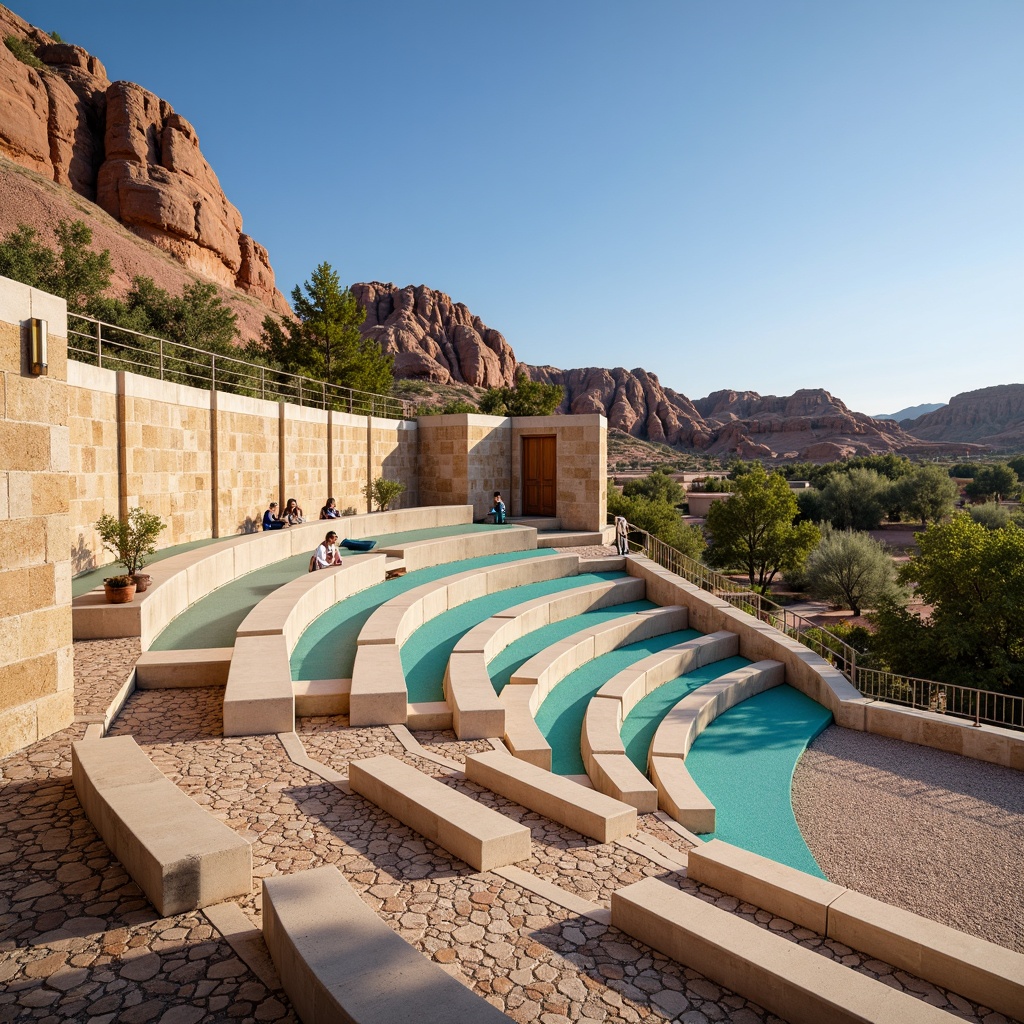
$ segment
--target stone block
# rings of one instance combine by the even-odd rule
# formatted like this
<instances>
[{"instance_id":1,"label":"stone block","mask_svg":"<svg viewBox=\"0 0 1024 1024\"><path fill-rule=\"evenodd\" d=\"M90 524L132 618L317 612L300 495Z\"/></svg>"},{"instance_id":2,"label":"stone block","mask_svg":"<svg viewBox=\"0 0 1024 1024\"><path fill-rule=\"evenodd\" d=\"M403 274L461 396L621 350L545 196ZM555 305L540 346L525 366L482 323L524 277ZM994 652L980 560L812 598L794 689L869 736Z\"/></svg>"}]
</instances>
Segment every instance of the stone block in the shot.
<instances>
[{"instance_id":1,"label":"stone block","mask_svg":"<svg viewBox=\"0 0 1024 1024\"><path fill-rule=\"evenodd\" d=\"M350 1021L360 1024L394 1024L401 1021L421 1021L425 1024L500 1024L508 1018L410 945L371 910L332 864L263 880L263 934L283 986L300 1019L309 1024Z\"/></svg>"},{"instance_id":2,"label":"stone block","mask_svg":"<svg viewBox=\"0 0 1024 1024\"><path fill-rule=\"evenodd\" d=\"M449 658L444 681L444 693L452 712L454 729L459 739L501 738L505 731L505 710L496 693L488 673L483 655L479 653L452 653Z\"/></svg>"},{"instance_id":3,"label":"stone block","mask_svg":"<svg viewBox=\"0 0 1024 1024\"><path fill-rule=\"evenodd\" d=\"M635 766L624 752L620 753L594 753L585 761L588 775L597 790L622 802L632 805L641 813L652 813L658 810L658 790Z\"/></svg>"},{"instance_id":4,"label":"stone block","mask_svg":"<svg viewBox=\"0 0 1024 1024\"><path fill-rule=\"evenodd\" d=\"M294 731L294 699L288 653L283 636L238 637L234 646L225 690L223 710L223 730L225 736L256 735Z\"/></svg>"},{"instance_id":5,"label":"stone block","mask_svg":"<svg viewBox=\"0 0 1024 1024\"><path fill-rule=\"evenodd\" d=\"M611 904L612 925L676 961L705 975L708 979L750 999L792 1024L889 1024L946 1024L949 1018L945 1011L855 971L656 879L649 878L613 892Z\"/></svg>"},{"instance_id":6,"label":"stone block","mask_svg":"<svg viewBox=\"0 0 1024 1024\"><path fill-rule=\"evenodd\" d=\"M695 782L681 758L650 756L649 763L651 778L658 791L659 807L690 831L699 834L713 833L715 829L715 807Z\"/></svg>"},{"instance_id":7,"label":"stone block","mask_svg":"<svg viewBox=\"0 0 1024 1024\"><path fill-rule=\"evenodd\" d=\"M13 752L22 749L32 743L38 738L36 713L34 703L28 702L5 708L0 701L0 757L4 757Z\"/></svg>"},{"instance_id":8,"label":"stone block","mask_svg":"<svg viewBox=\"0 0 1024 1024\"><path fill-rule=\"evenodd\" d=\"M552 755L551 749L536 724L532 705L536 695L537 687L524 685L514 686L508 685L501 692L499 699L505 710L505 732L503 741L515 757L550 771Z\"/></svg>"},{"instance_id":9,"label":"stone block","mask_svg":"<svg viewBox=\"0 0 1024 1024\"><path fill-rule=\"evenodd\" d=\"M399 820L479 871L484 871L514 863L530 856L530 830L393 757L384 755L349 763L349 781L353 791L363 795Z\"/></svg>"},{"instance_id":10,"label":"stone block","mask_svg":"<svg viewBox=\"0 0 1024 1024\"><path fill-rule=\"evenodd\" d=\"M144 651L136 663L136 686L141 689L184 688L220 686L226 686L233 651L233 647L223 648L204 648L163 651Z\"/></svg>"},{"instance_id":11,"label":"stone block","mask_svg":"<svg viewBox=\"0 0 1024 1024\"><path fill-rule=\"evenodd\" d=\"M451 730L453 726L453 717L451 709L445 701L436 701L432 702L423 702L409 703L407 707L407 726L410 731L428 731Z\"/></svg>"},{"instance_id":12,"label":"stone block","mask_svg":"<svg viewBox=\"0 0 1024 1024\"><path fill-rule=\"evenodd\" d=\"M408 694L399 646L392 644L365 644L357 647L354 663L350 696L350 725L354 727L406 723L408 711Z\"/></svg>"},{"instance_id":13,"label":"stone block","mask_svg":"<svg viewBox=\"0 0 1024 1024\"><path fill-rule=\"evenodd\" d=\"M585 714L581 737L581 752L585 763L593 753L625 753L620 733L622 722L620 701L603 697L599 694L589 701Z\"/></svg>"},{"instance_id":14,"label":"stone block","mask_svg":"<svg viewBox=\"0 0 1024 1024\"><path fill-rule=\"evenodd\" d=\"M602 843L608 843L637 831L637 813L635 808L531 764L514 758L504 751L495 750L481 754L469 754L466 758L466 774L467 778L534 811L571 828Z\"/></svg>"},{"instance_id":15,"label":"stone block","mask_svg":"<svg viewBox=\"0 0 1024 1024\"><path fill-rule=\"evenodd\" d=\"M295 699L295 712L298 717L306 717L348 714L351 679L319 679L319 680L293 681L293 692Z\"/></svg>"}]
</instances>

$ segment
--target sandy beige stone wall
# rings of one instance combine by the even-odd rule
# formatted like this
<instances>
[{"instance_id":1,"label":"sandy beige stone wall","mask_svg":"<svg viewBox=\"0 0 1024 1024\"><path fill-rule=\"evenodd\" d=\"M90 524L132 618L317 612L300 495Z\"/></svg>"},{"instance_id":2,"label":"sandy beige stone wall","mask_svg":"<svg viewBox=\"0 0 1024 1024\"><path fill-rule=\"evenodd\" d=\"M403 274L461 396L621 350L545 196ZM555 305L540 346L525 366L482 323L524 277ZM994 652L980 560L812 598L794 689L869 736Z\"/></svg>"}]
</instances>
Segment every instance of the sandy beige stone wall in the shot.
<instances>
[{"instance_id":1,"label":"sandy beige stone wall","mask_svg":"<svg viewBox=\"0 0 1024 1024\"><path fill-rule=\"evenodd\" d=\"M214 454L216 469L216 536L227 536L257 530L264 511L271 500L280 500L280 404L271 401L217 392L212 395L213 412L215 421Z\"/></svg>"},{"instance_id":2,"label":"sandy beige stone wall","mask_svg":"<svg viewBox=\"0 0 1024 1024\"><path fill-rule=\"evenodd\" d=\"M405 485L405 489L396 501L388 507L395 508L409 508L419 504L418 430L416 422L372 418L369 424L370 480L380 477L400 482Z\"/></svg>"},{"instance_id":3,"label":"sandy beige stone wall","mask_svg":"<svg viewBox=\"0 0 1024 1024\"><path fill-rule=\"evenodd\" d=\"M0 757L70 725L74 715L70 595L69 447L65 302L54 297L0 277ZM49 337L48 376L36 377L29 374L25 322L30 316L47 320Z\"/></svg>"},{"instance_id":4,"label":"sandy beige stone wall","mask_svg":"<svg viewBox=\"0 0 1024 1024\"><path fill-rule=\"evenodd\" d=\"M596 531L605 525L607 500L607 420L599 413L577 416L521 417L513 418L511 506L512 514L518 514L522 507L522 437L532 435L554 435L556 439L557 516L565 530Z\"/></svg>"},{"instance_id":5,"label":"sandy beige stone wall","mask_svg":"<svg viewBox=\"0 0 1024 1024\"><path fill-rule=\"evenodd\" d=\"M167 525L159 540L160 548L212 536L213 520L211 501L212 477L210 392L151 378L118 372L119 401L123 404L123 419L120 427L123 449L124 470L121 487L124 496L122 514L137 506L160 516Z\"/></svg>"},{"instance_id":6,"label":"sandy beige stone wall","mask_svg":"<svg viewBox=\"0 0 1024 1024\"><path fill-rule=\"evenodd\" d=\"M282 439L282 502L294 496L308 519L316 519L329 494L328 413L322 410L286 405L281 405Z\"/></svg>"},{"instance_id":7,"label":"sandy beige stone wall","mask_svg":"<svg viewBox=\"0 0 1024 1024\"><path fill-rule=\"evenodd\" d=\"M68 364L68 421L70 448L70 475L71 563L72 573L76 574L110 562L113 557L104 551L93 525L103 513L119 514L118 494L117 374L113 371L91 366L72 360Z\"/></svg>"},{"instance_id":8,"label":"sandy beige stone wall","mask_svg":"<svg viewBox=\"0 0 1024 1024\"><path fill-rule=\"evenodd\" d=\"M369 452L367 444L367 421L366 417L337 412L331 412L331 438L330 455L332 462L332 495L336 498L338 508L342 510L353 508L358 514L368 512L369 508L364 489L369 478Z\"/></svg>"}]
</instances>

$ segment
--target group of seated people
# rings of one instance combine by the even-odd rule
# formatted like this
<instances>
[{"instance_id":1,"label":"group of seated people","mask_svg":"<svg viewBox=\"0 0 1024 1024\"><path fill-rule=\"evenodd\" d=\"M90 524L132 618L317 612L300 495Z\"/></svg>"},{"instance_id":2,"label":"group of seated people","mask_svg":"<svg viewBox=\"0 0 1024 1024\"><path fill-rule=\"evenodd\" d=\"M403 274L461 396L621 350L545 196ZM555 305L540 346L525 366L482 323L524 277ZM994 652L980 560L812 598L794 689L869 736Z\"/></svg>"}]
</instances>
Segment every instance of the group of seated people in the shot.
<instances>
[{"instance_id":1,"label":"group of seated people","mask_svg":"<svg viewBox=\"0 0 1024 1024\"><path fill-rule=\"evenodd\" d=\"M281 529L287 526L298 525L307 522L303 510L298 504L296 498L289 498L282 515L278 515L278 505L277 501L271 501L263 514L262 523L263 531ZM329 497L320 512L319 519L324 520L339 518L341 514L337 507L336 498Z\"/></svg>"}]
</instances>

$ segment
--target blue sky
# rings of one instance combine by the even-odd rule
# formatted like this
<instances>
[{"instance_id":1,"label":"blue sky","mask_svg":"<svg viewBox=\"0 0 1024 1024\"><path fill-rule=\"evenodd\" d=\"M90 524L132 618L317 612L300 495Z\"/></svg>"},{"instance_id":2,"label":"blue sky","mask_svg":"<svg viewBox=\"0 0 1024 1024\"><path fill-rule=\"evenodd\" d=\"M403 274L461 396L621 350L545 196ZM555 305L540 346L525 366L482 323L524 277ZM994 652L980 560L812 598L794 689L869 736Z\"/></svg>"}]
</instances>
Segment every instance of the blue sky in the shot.
<instances>
[{"instance_id":1,"label":"blue sky","mask_svg":"<svg viewBox=\"0 0 1024 1024\"><path fill-rule=\"evenodd\" d=\"M197 128L203 150L252 235L268 247L281 289L287 293L325 259L346 279L422 284L447 292L505 335L522 361L560 366L642 366L693 399L723 388L787 395L799 387L824 387L860 412L881 413L1024 377L1024 4L1018 0L793 2L547 0L543 2L256 2L177 0L172 5L107 0L37 0L10 5L22 17L87 48L104 62L111 78L136 81L165 99Z\"/></svg>"}]
</instances>

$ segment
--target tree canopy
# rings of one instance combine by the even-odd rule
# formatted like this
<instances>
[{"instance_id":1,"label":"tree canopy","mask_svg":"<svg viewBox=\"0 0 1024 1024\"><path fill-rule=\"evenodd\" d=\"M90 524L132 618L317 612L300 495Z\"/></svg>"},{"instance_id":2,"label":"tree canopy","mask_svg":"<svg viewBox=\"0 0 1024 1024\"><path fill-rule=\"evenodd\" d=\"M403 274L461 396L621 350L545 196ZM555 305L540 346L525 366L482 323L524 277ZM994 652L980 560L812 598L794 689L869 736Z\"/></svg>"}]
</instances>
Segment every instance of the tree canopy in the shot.
<instances>
[{"instance_id":1,"label":"tree canopy","mask_svg":"<svg viewBox=\"0 0 1024 1024\"><path fill-rule=\"evenodd\" d=\"M481 398L479 409L482 414L504 416L543 416L552 414L561 402L564 395L563 388L559 385L530 380L524 371L518 371L513 387L490 388Z\"/></svg>"},{"instance_id":2,"label":"tree canopy","mask_svg":"<svg viewBox=\"0 0 1024 1024\"><path fill-rule=\"evenodd\" d=\"M965 488L967 496L973 501L999 500L1008 497L1017 490L1019 483L1014 469L1003 463L979 466L972 481Z\"/></svg>"},{"instance_id":3,"label":"tree canopy","mask_svg":"<svg viewBox=\"0 0 1024 1024\"><path fill-rule=\"evenodd\" d=\"M351 290L341 286L339 276L327 262L316 266L309 280L293 289L291 296L297 320L281 320L268 314L264 319L261 339L248 347L250 355L267 358L288 372L302 375L352 389L380 394L389 394L393 385L393 358L383 353L377 341L363 338L359 329L366 315Z\"/></svg>"},{"instance_id":4,"label":"tree canopy","mask_svg":"<svg viewBox=\"0 0 1024 1024\"><path fill-rule=\"evenodd\" d=\"M709 563L724 568L744 567L752 586L765 589L780 571L789 573L798 571L820 538L818 527L809 521L795 522L798 512L797 502L784 477L776 473L768 475L759 464L735 479L732 498L712 504L705 523L713 539L707 553Z\"/></svg>"},{"instance_id":5,"label":"tree canopy","mask_svg":"<svg viewBox=\"0 0 1024 1024\"><path fill-rule=\"evenodd\" d=\"M895 597L895 569L892 559L882 546L867 534L850 531L838 531L826 525L819 543L808 557L803 577L808 592L817 599L850 608L854 615L860 615L863 607L872 607L884 597Z\"/></svg>"}]
</instances>

